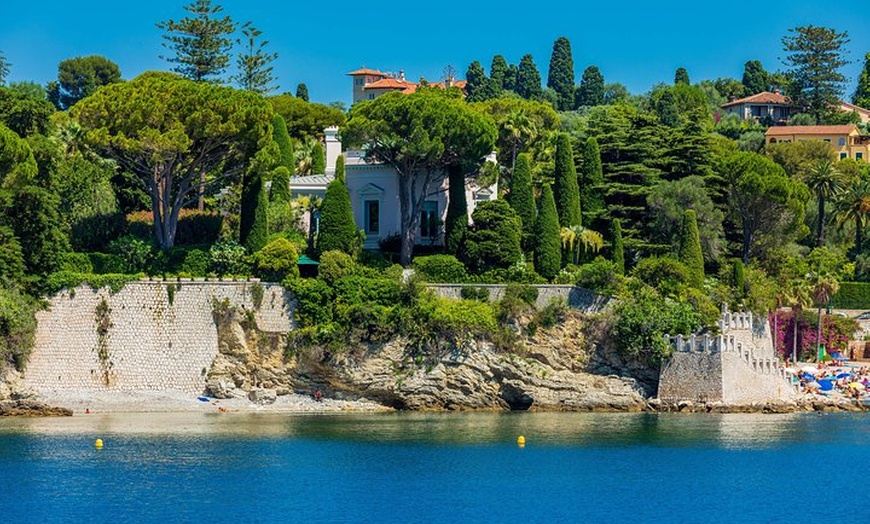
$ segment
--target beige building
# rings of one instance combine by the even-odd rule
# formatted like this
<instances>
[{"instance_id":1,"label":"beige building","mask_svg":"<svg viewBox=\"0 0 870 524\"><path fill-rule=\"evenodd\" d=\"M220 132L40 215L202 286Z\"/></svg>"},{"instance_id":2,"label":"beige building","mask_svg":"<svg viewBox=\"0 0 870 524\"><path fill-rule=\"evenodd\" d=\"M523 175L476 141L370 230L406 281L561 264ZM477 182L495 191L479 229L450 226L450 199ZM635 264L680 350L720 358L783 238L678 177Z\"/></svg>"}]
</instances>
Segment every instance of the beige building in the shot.
<instances>
[{"instance_id":1,"label":"beige building","mask_svg":"<svg viewBox=\"0 0 870 524\"><path fill-rule=\"evenodd\" d=\"M870 136L862 135L856 125L834 125L832 126L778 126L769 128L765 134L765 143L770 144L792 142L804 140L820 140L830 144L833 151L837 154L839 159L851 158L856 160L867 161L870 156Z\"/></svg>"},{"instance_id":2,"label":"beige building","mask_svg":"<svg viewBox=\"0 0 870 524\"><path fill-rule=\"evenodd\" d=\"M867 124L870 120L870 110L842 101L841 100L839 107L840 110L847 113L853 112L857 113L860 119L862 124Z\"/></svg>"},{"instance_id":3,"label":"beige building","mask_svg":"<svg viewBox=\"0 0 870 524\"><path fill-rule=\"evenodd\" d=\"M745 121L752 121L774 123L784 123L793 115L799 112L800 108L792 103L790 98L781 94L778 89L773 92L762 92L745 98L733 100L721 106L727 114L735 114Z\"/></svg>"}]
</instances>

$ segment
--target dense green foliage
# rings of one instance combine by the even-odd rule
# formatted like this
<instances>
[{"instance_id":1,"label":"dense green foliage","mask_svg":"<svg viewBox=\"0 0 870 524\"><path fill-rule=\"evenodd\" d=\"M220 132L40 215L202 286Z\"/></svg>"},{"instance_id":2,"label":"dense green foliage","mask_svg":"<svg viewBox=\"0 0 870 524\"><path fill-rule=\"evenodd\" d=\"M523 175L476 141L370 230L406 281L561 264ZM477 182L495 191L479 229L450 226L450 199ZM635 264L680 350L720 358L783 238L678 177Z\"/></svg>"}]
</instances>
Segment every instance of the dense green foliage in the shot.
<instances>
[{"instance_id":1,"label":"dense green foliage","mask_svg":"<svg viewBox=\"0 0 870 524\"><path fill-rule=\"evenodd\" d=\"M870 309L870 282L841 282L839 285L839 290L833 297L831 301L831 306L836 308L849 309Z\"/></svg>"},{"instance_id":2,"label":"dense green foliage","mask_svg":"<svg viewBox=\"0 0 870 524\"><path fill-rule=\"evenodd\" d=\"M688 269L690 274L690 284L697 288L701 288L704 280L704 261L702 253L697 221L696 214L694 210L689 209L684 212L684 216L681 230L679 248L678 252L679 258Z\"/></svg>"},{"instance_id":3,"label":"dense green foliage","mask_svg":"<svg viewBox=\"0 0 870 524\"><path fill-rule=\"evenodd\" d=\"M691 85L693 83L689 81L689 74L684 67L678 67L676 72L674 74L674 85L679 84Z\"/></svg>"},{"instance_id":4,"label":"dense green foliage","mask_svg":"<svg viewBox=\"0 0 870 524\"><path fill-rule=\"evenodd\" d=\"M5 362L13 364L19 369L23 369L26 364L31 349L35 339L36 323L35 315L38 305L32 298L13 287L3 286L0 290L0 362Z\"/></svg>"},{"instance_id":5,"label":"dense green foliage","mask_svg":"<svg viewBox=\"0 0 870 524\"><path fill-rule=\"evenodd\" d=\"M559 37L554 43L551 55L548 72L547 86L555 91L558 97L557 109L564 111L569 111L575 108L574 99L574 65L570 42L566 37Z\"/></svg>"},{"instance_id":6,"label":"dense green foliage","mask_svg":"<svg viewBox=\"0 0 870 524\"><path fill-rule=\"evenodd\" d=\"M102 56L92 55L94 56L79 57L62 61L58 66L57 82L50 82L47 89L47 97L58 109L66 110L82 99L92 94L100 87L121 81L121 73L117 64Z\"/></svg>"},{"instance_id":7,"label":"dense green foliage","mask_svg":"<svg viewBox=\"0 0 870 524\"><path fill-rule=\"evenodd\" d=\"M589 107L605 104L605 89L604 78L597 66L592 65L586 68L582 75L580 84L576 88L575 93L574 108Z\"/></svg>"},{"instance_id":8,"label":"dense green foliage","mask_svg":"<svg viewBox=\"0 0 870 524\"><path fill-rule=\"evenodd\" d=\"M614 330L614 335L620 350L626 354L639 356L651 362L659 362L673 351L669 342L665 340L664 335L692 334L702 325L700 317L694 312L690 304L663 297L653 287L642 286L631 294L630 299L619 301L613 310L618 317Z\"/></svg>"},{"instance_id":9,"label":"dense green foliage","mask_svg":"<svg viewBox=\"0 0 870 524\"><path fill-rule=\"evenodd\" d=\"M519 64L518 69L516 89L517 94L528 100L540 100L542 96L541 77L536 65L535 64L532 55L528 54L522 57Z\"/></svg>"},{"instance_id":10,"label":"dense green foliage","mask_svg":"<svg viewBox=\"0 0 870 524\"><path fill-rule=\"evenodd\" d=\"M742 84L745 89L745 95L750 96L768 90L770 86L770 81L768 73L764 69L760 61L756 60L749 60L744 65L744 71L742 79Z\"/></svg>"},{"instance_id":11,"label":"dense green foliage","mask_svg":"<svg viewBox=\"0 0 870 524\"><path fill-rule=\"evenodd\" d=\"M279 166L284 167L288 170L291 176L294 172L296 163L294 155L294 149L290 138L285 120L280 114L276 113L272 119L273 135L273 139L280 151Z\"/></svg>"},{"instance_id":12,"label":"dense green foliage","mask_svg":"<svg viewBox=\"0 0 870 524\"><path fill-rule=\"evenodd\" d=\"M604 199L604 179L598 142L594 137L589 137L582 148L580 165L578 171L578 180L580 204L582 215L582 223L590 225L605 212Z\"/></svg>"},{"instance_id":13,"label":"dense green foliage","mask_svg":"<svg viewBox=\"0 0 870 524\"><path fill-rule=\"evenodd\" d=\"M260 94L266 94L277 89L276 80L273 72L274 68L272 64L277 58L277 53L265 51L265 47L269 42L258 39L263 33L255 28L251 22L246 22L242 29L244 40L237 39L236 43L243 46L243 51L237 55L236 66L239 73L232 79L243 89Z\"/></svg>"},{"instance_id":14,"label":"dense green foliage","mask_svg":"<svg viewBox=\"0 0 870 524\"><path fill-rule=\"evenodd\" d=\"M451 164L448 168L448 206L445 221L445 228L444 245L446 253L454 255L459 252L468 229L468 213L465 180L465 175L462 170L462 166L458 164Z\"/></svg>"},{"instance_id":15,"label":"dense green foliage","mask_svg":"<svg viewBox=\"0 0 870 524\"><path fill-rule=\"evenodd\" d=\"M511 179L510 190L506 198L511 207L515 210L522 224L522 244L524 252L531 252L534 248L536 209L532 179L530 160L528 153L518 155L516 166Z\"/></svg>"},{"instance_id":16,"label":"dense green foliage","mask_svg":"<svg viewBox=\"0 0 870 524\"><path fill-rule=\"evenodd\" d=\"M243 178L241 206L239 228L239 235L240 243L248 249L250 253L255 253L264 247L267 243L269 234L267 210L268 206L265 190L265 186L261 175L257 169L251 169Z\"/></svg>"},{"instance_id":17,"label":"dense green foliage","mask_svg":"<svg viewBox=\"0 0 870 524\"><path fill-rule=\"evenodd\" d=\"M269 194L269 201L287 203L290 199L290 190L289 186L291 173L285 166L279 166L271 173L271 184Z\"/></svg>"},{"instance_id":18,"label":"dense green foliage","mask_svg":"<svg viewBox=\"0 0 870 524\"><path fill-rule=\"evenodd\" d=\"M414 269L428 282L437 283L449 283L464 282L467 277L466 269L464 264L454 256L450 255L433 255L416 257L413 262Z\"/></svg>"},{"instance_id":19,"label":"dense green foliage","mask_svg":"<svg viewBox=\"0 0 870 524\"><path fill-rule=\"evenodd\" d=\"M223 9L218 5L212 5L210 0L195 0L190 4L183 7L190 14L178 21L171 19L157 24L158 28L165 31L163 45L174 54L163 58L174 65L173 71L191 80L198 82L220 82L220 77L230 64L230 50L232 46L231 34L235 31L236 25L229 16L218 18Z\"/></svg>"},{"instance_id":20,"label":"dense green foliage","mask_svg":"<svg viewBox=\"0 0 870 524\"><path fill-rule=\"evenodd\" d=\"M843 94L846 78L839 70L848 63L842 47L849 42L848 34L844 32L840 33L833 29L809 25L790 29L789 34L782 39L783 50L786 54L784 61L791 69L789 70L795 101L804 107L805 111L821 122L831 117Z\"/></svg>"},{"instance_id":21,"label":"dense green foliage","mask_svg":"<svg viewBox=\"0 0 870 524\"><path fill-rule=\"evenodd\" d=\"M859 76L857 86L852 98L853 103L861 107L870 107L870 52L864 55L864 62L862 70Z\"/></svg>"},{"instance_id":22,"label":"dense green foliage","mask_svg":"<svg viewBox=\"0 0 870 524\"><path fill-rule=\"evenodd\" d=\"M298 83L296 90L295 97L305 102L309 102L309 94L307 86L305 83Z\"/></svg>"},{"instance_id":23,"label":"dense green foliage","mask_svg":"<svg viewBox=\"0 0 870 524\"><path fill-rule=\"evenodd\" d=\"M612 257L618 274L623 275L625 274L625 267L624 248L622 235L621 222L619 219L614 219L612 223L612 250L613 254Z\"/></svg>"},{"instance_id":24,"label":"dense green foliage","mask_svg":"<svg viewBox=\"0 0 870 524\"><path fill-rule=\"evenodd\" d=\"M506 201L502 200L480 202L472 215L472 225L467 232L463 250L461 254L463 261L470 271L474 273L482 273L488 270L501 268L505 269L522 259L521 240L521 234L522 228L519 217Z\"/></svg>"},{"instance_id":25,"label":"dense green foliage","mask_svg":"<svg viewBox=\"0 0 870 524\"><path fill-rule=\"evenodd\" d=\"M305 141L322 136L325 128L332 126L342 126L346 120L346 116L342 111L322 104L310 103L287 94L271 97L268 100L275 112L284 118L289 136L293 141Z\"/></svg>"},{"instance_id":26,"label":"dense green foliage","mask_svg":"<svg viewBox=\"0 0 870 524\"><path fill-rule=\"evenodd\" d=\"M554 196L551 187L545 184L542 188L539 204L539 212L535 223L534 246L534 261L535 269L543 278L551 279L555 277L559 270L561 265L560 230L559 220Z\"/></svg>"},{"instance_id":27,"label":"dense green foliage","mask_svg":"<svg viewBox=\"0 0 870 524\"><path fill-rule=\"evenodd\" d=\"M577 175L574 160L573 150L570 137L563 133L558 136L556 145L554 183L553 190L559 221L560 227L569 227L580 225L582 221L581 217L580 198Z\"/></svg>"},{"instance_id":28,"label":"dense green foliage","mask_svg":"<svg viewBox=\"0 0 870 524\"><path fill-rule=\"evenodd\" d=\"M281 282L288 277L299 277L299 271L297 263L299 255L294 245L289 240L282 238L278 238L268 243L254 255L254 267L257 275L262 279L273 282Z\"/></svg>"},{"instance_id":29,"label":"dense green foliage","mask_svg":"<svg viewBox=\"0 0 870 524\"><path fill-rule=\"evenodd\" d=\"M350 197L344 177L336 177L328 185L320 210L320 225L316 247L316 253L322 253L328 251L341 251L355 257L361 248L361 241L359 230L355 224Z\"/></svg>"}]
</instances>

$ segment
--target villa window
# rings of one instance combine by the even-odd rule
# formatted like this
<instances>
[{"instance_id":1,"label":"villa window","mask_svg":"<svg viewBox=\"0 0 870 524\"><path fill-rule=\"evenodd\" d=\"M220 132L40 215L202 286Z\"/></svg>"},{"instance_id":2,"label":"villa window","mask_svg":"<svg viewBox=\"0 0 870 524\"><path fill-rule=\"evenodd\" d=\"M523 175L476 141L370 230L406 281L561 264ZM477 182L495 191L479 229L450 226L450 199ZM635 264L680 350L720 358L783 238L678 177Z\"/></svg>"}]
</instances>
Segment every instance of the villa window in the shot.
<instances>
[{"instance_id":1,"label":"villa window","mask_svg":"<svg viewBox=\"0 0 870 524\"><path fill-rule=\"evenodd\" d=\"M838 146L840 146L841 147L846 145L846 138L842 137L838 139Z\"/></svg>"},{"instance_id":2,"label":"villa window","mask_svg":"<svg viewBox=\"0 0 870 524\"><path fill-rule=\"evenodd\" d=\"M855 157L856 160L863 160L863 152L856 152Z\"/></svg>"},{"instance_id":3,"label":"villa window","mask_svg":"<svg viewBox=\"0 0 870 524\"><path fill-rule=\"evenodd\" d=\"M366 200L364 204L364 209L365 215L364 219L365 223L365 232L370 235L379 233L379 208L380 200Z\"/></svg>"},{"instance_id":4,"label":"villa window","mask_svg":"<svg viewBox=\"0 0 870 524\"><path fill-rule=\"evenodd\" d=\"M823 142L830 143L831 141L831 139L827 138L826 138L822 140L825 141Z\"/></svg>"},{"instance_id":5,"label":"villa window","mask_svg":"<svg viewBox=\"0 0 870 524\"><path fill-rule=\"evenodd\" d=\"M420 225L420 236L424 238L433 238L438 236L440 227L440 217L438 211L438 205L437 201L425 201L421 210Z\"/></svg>"},{"instance_id":6,"label":"villa window","mask_svg":"<svg viewBox=\"0 0 870 524\"><path fill-rule=\"evenodd\" d=\"M846 159L848 157L848 153L844 152L841 152L839 156L840 160Z\"/></svg>"}]
</instances>

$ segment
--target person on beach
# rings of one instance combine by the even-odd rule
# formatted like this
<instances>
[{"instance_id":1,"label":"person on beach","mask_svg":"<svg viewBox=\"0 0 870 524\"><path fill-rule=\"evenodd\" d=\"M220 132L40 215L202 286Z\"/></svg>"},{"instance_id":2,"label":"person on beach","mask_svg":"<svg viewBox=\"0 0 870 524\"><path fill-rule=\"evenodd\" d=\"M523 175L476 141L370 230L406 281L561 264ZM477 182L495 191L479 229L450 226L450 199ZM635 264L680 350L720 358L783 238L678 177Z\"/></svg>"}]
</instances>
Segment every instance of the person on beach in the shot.
<instances>
[{"instance_id":1,"label":"person on beach","mask_svg":"<svg viewBox=\"0 0 870 524\"><path fill-rule=\"evenodd\" d=\"M313 397L316 402L321 402L323 397L323 394L321 390L317 389L313 392Z\"/></svg>"}]
</instances>

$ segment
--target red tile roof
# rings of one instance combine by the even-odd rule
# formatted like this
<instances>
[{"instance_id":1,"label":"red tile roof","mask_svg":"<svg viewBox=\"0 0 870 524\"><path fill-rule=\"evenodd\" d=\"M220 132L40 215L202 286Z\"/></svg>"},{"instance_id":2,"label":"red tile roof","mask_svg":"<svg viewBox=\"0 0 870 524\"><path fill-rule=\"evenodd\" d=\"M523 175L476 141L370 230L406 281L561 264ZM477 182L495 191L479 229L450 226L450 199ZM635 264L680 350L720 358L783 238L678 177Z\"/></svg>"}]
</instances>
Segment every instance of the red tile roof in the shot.
<instances>
[{"instance_id":1,"label":"red tile roof","mask_svg":"<svg viewBox=\"0 0 870 524\"><path fill-rule=\"evenodd\" d=\"M365 75L378 76L386 78L388 74L372 69L363 68L347 73L348 76L358 76Z\"/></svg>"},{"instance_id":2,"label":"red tile roof","mask_svg":"<svg viewBox=\"0 0 870 524\"><path fill-rule=\"evenodd\" d=\"M399 90L416 89L417 84L412 82L395 78L384 78L382 79L365 85L363 89L392 89Z\"/></svg>"},{"instance_id":3,"label":"red tile roof","mask_svg":"<svg viewBox=\"0 0 870 524\"><path fill-rule=\"evenodd\" d=\"M745 98L734 100L722 105L723 108L746 104L763 104L786 105L791 106L792 104L791 99L779 93L769 92L765 91Z\"/></svg>"},{"instance_id":4,"label":"red tile roof","mask_svg":"<svg viewBox=\"0 0 870 524\"><path fill-rule=\"evenodd\" d=\"M765 134L767 136L780 136L803 135L848 135L857 130L857 126L853 125L829 125L827 126L778 126L770 127Z\"/></svg>"}]
</instances>

